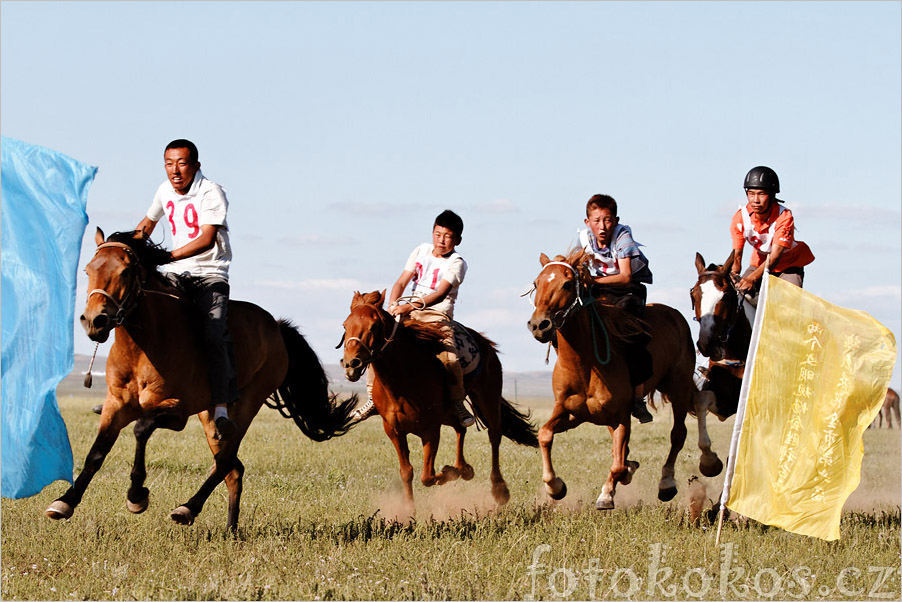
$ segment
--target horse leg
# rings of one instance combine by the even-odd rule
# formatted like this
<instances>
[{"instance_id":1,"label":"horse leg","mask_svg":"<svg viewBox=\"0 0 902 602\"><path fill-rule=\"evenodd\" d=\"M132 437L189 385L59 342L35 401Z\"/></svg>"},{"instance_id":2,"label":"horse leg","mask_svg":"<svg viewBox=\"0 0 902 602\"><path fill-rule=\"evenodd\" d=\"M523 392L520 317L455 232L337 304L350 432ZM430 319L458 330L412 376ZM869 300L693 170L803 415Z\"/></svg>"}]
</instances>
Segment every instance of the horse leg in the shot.
<instances>
[{"instance_id":1,"label":"horse leg","mask_svg":"<svg viewBox=\"0 0 902 602\"><path fill-rule=\"evenodd\" d=\"M444 466L439 473L435 473L435 461L437 454L440 438L440 425L433 430L430 430L426 435L422 437L423 445L423 467L420 481L424 486L441 485L459 478L459 472L455 467L449 466Z\"/></svg>"},{"instance_id":2,"label":"horse leg","mask_svg":"<svg viewBox=\"0 0 902 602\"><path fill-rule=\"evenodd\" d=\"M498 505L504 505L510 500L510 492L500 470L500 455L499 453L502 434L500 427L496 428L489 428L489 436L491 448L491 468L490 479L492 486L492 495Z\"/></svg>"},{"instance_id":3,"label":"horse leg","mask_svg":"<svg viewBox=\"0 0 902 602\"><path fill-rule=\"evenodd\" d=\"M567 491L565 482L555 475L551 459L551 451L553 444L554 435L578 426L582 422L563 408L562 404L557 403L549 420L539 429L538 438L543 464L543 473L542 477L545 484L546 491L551 498L555 500L563 499L566 495Z\"/></svg>"},{"instance_id":4,"label":"horse leg","mask_svg":"<svg viewBox=\"0 0 902 602\"><path fill-rule=\"evenodd\" d=\"M454 427L457 435L456 442L456 456L454 468L459 474L460 478L467 480L471 480L474 475L474 468L465 460L464 453L464 443L466 432L466 428L458 426ZM445 466L442 470L443 472L452 467Z\"/></svg>"},{"instance_id":5,"label":"horse leg","mask_svg":"<svg viewBox=\"0 0 902 602\"><path fill-rule=\"evenodd\" d=\"M170 518L178 524L191 525L213 491L240 463L237 457L237 452L248 425L239 423L235 437L223 442L215 439L215 426L210 412L204 410L198 416L204 426L209 446L214 454L214 464L207 478L195 494L185 503L181 505L171 512ZM234 530L238 525L231 522L232 514L230 509L227 527ZM230 502L234 492L230 488ZM240 490L236 496L240 500ZM233 513L237 518L237 510Z\"/></svg>"},{"instance_id":6,"label":"horse leg","mask_svg":"<svg viewBox=\"0 0 902 602\"><path fill-rule=\"evenodd\" d=\"M233 530L237 528L240 508L240 501L243 490L243 483L244 465L236 456L234 467L224 478L229 493L228 500L228 527Z\"/></svg>"},{"instance_id":7,"label":"horse leg","mask_svg":"<svg viewBox=\"0 0 902 602\"><path fill-rule=\"evenodd\" d=\"M410 462L407 435L404 433L398 433L384 421L384 427L387 434L395 447L399 459L400 469L400 475L402 483L404 496L404 502L409 515L413 516L415 511L412 486L413 476L413 468Z\"/></svg>"},{"instance_id":8,"label":"horse leg","mask_svg":"<svg viewBox=\"0 0 902 602\"><path fill-rule=\"evenodd\" d=\"M471 391L470 396L474 403L478 405L487 428L491 447L491 463L490 480L492 487L492 494L495 501L499 506L506 504L510 498L510 492L500 470L500 445L503 434L502 427L501 406L503 402L501 391L501 379L496 377L479 389ZM500 362L496 370L492 370L491 375L501 375Z\"/></svg>"},{"instance_id":9,"label":"horse leg","mask_svg":"<svg viewBox=\"0 0 902 602\"><path fill-rule=\"evenodd\" d=\"M715 394L710 391L698 391L693 394L698 428L698 446L701 451L701 457L699 463L699 470L705 477L715 477L723 471L723 463L711 448L711 441L707 429L707 417L709 409L715 404L716 400Z\"/></svg>"},{"instance_id":10,"label":"horse leg","mask_svg":"<svg viewBox=\"0 0 902 602\"><path fill-rule=\"evenodd\" d=\"M662 476L659 484L658 499L665 502L673 499L677 492L677 485L675 479L675 462L685 442L687 431L685 420L687 412L681 404L672 403L673 415L673 424L670 435L671 445L668 455L662 470Z\"/></svg>"},{"instance_id":11,"label":"horse leg","mask_svg":"<svg viewBox=\"0 0 902 602\"><path fill-rule=\"evenodd\" d=\"M127 494L127 509L133 513L142 513L147 509L149 501L149 491L144 485L146 478L146 470L145 459L147 443L152 433L158 428L167 428L177 431L182 431L187 421L187 417L170 413L164 413L166 408L145 413L135 424L134 433L136 441L135 458L130 476L131 484Z\"/></svg>"},{"instance_id":12,"label":"horse leg","mask_svg":"<svg viewBox=\"0 0 902 602\"><path fill-rule=\"evenodd\" d=\"M627 465L628 445L630 433L630 422L625 422L615 427L609 427L612 438L612 463L609 475L596 502L595 508L601 510L613 509L617 483L631 480L632 475Z\"/></svg>"},{"instance_id":13,"label":"horse leg","mask_svg":"<svg viewBox=\"0 0 902 602\"><path fill-rule=\"evenodd\" d=\"M116 408L102 414L97 436L86 457L83 469L71 487L59 498L50 505L45 512L46 517L54 519L66 519L70 518L95 474L99 471L106 457L117 439L122 428L135 419L133 414L138 412L122 405L105 404L105 408Z\"/></svg>"}]
</instances>

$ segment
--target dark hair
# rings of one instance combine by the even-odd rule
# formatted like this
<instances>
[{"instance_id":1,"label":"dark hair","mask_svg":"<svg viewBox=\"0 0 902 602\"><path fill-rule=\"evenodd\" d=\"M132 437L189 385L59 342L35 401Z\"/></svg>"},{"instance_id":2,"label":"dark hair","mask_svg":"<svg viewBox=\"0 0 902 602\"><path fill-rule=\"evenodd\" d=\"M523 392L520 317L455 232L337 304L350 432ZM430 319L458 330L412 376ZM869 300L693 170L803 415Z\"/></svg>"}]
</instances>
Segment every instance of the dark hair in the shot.
<instances>
[{"instance_id":1,"label":"dark hair","mask_svg":"<svg viewBox=\"0 0 902 602\"><path fill-rule=\"evenodd\" d=\"M449 229L458 237L462 236L463 229L464 227L462 219L454 212L446 209L436 217L434 226L440 226Z\"/></svg>"},{"instance_id":2,"label":"dark hair","mask_svg":"<svg viewBox=\"0 0 902 602\"><path fill-rule=\"evenodd\" d=\"M596 194L591 197L587 203L586 210L587 217L590 210L593 209L607 209L612 213L612 217L617 217L617 204L614 198L608 195Z\"/></svg>"},{"instance_id":3,"label":"dark hair","mask_svg":"<svg viewBox=\"0 0 902 602\"><path fill-rule=\"evenodd\" d=\"M177 139L170 142L166 147L164 151L172 149L178 149L185 148L189 150L189 160L193 163L197 163L199 157L198 150L195 144L189 140L185 139Z\"/></svg>"}]
</instances>

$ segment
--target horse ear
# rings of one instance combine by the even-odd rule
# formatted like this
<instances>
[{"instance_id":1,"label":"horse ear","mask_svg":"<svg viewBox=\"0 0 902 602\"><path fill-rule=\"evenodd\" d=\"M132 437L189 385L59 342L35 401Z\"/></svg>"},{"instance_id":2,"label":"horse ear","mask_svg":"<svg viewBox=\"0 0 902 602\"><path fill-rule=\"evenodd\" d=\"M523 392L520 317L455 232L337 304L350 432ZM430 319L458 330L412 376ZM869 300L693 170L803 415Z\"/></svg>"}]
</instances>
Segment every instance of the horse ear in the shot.
<instances>
[{"instance_id":1,"label":"horse ear","mask_svg":"<svg viewBox=\"0 0 902 602\"><path fill-rule=\"evenodd\" d=\"M731 270L734 261L735 253L735 249L732 249L728 257L724 263L722 271L726 272Z\"/></svg>"},{"instance_id":2,"label":"horse ear","mask_svg":"<svg viewBox=\"0 0 902 602\"><path fill-rule=\"evenodd\" d=\"M354 292L350 306L351 311L352 310L361 303L360 299L362 294L358 291L354 291Z\"/></svg>"},{"instance_id":3,"label":"horse ear","mask_svg":"<svg viewBox=\"0 0 902 602\"><path fill-rule=\"evenodd\" d=\"M705 271L705 263L703 258L700 253L697 252L695 258L695 266L697 270L698 274L700 274Z\"/></svg>"},{"instance_id":4,"label":"horse ear","mask_svg":"<svg viewBox=\"0 0 902 602\"><path fill-rule=\"evenodd\" d=\"M99 227L98 226L95 235L95 241L98 246L102 244L105 240L105 237L103 232L101 228Z\"/></svg>"},{"instance_id":5,"label":"horse ear","mask_svg":"<svg viewBox=\"0 0 902 602\"><path fill-rule=\"evenodd\" d=\"M380 294L377 305L378 307L382 307L384 303L387 289L383 289Z\"/></svg>"},{"instance_id":6,"label":"horse ear","mask_svg":"<svg viewBox=\"0 0 902 602\"><path fill-rule=\"evenodd\" d=\"M548 264L550 260L548 257L545 253L541 253L539 258L540 262L543 267Z\"/></svg>"}]
</instances>

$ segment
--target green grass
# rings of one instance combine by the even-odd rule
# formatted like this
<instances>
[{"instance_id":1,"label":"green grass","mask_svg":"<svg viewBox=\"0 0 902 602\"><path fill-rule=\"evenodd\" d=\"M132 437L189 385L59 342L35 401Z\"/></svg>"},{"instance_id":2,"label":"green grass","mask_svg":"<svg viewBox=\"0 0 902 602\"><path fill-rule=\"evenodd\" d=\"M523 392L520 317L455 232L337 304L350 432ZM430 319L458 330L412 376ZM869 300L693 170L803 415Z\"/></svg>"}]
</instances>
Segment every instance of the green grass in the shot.
<instances>
[{"instance_id":1,"label":"green grass","mask_svg":"<svg viewBox=\"0 0 902 602\"><path fill-rule=\"evenodd\" d=\"M602 513L592 508L610 465L610 439L606 429L585 425L555 438L555 469L568 484L568 497L551 505L542 488L539 451L503 442L502 469L511 491L511 503L497 511L488 484L488 442L485 434L471 430L466 452L477 477L426 490L415 477L416 519L396 522L401 502L397 458L377 419L372 419L342 438L320 444L306 439L291 422L264 407L245 440L241 456L247 470L238 534L226 533L226 488L219 486L191 528L172 524L167 513L194 494L212 461L196 419L182 433L156 432L148 447L149 510L134 516L124 506L134 446L131 428L125 430L70 521L46 520L42 511L68 487L59 481L32 498L2 501L2 598L7 599L519 599L524 597L590 599L879 599L900 597L900 431L867 430L862 483L845 507L841 541L829 543L753 523L725 525L718 547L712 526L692 527L687 520L687 478L698 473L694 421L677 466L678 497L665 505L656 500L657 482L669 442L669 416L659 412L653 424L634 429L630 455L642 464L631 485L618 487L615 510ZM66 395L59 401L70 433L77 473L94 436L98 417L88 410L101 397ZM725 461L732 421L711 425L715 449ZM453 461L453 431L445 429L438 465ZM704 480L710 500L718 496L723 477ZM541 420L549 414L548 400L528 400ZM418 440L410 439L417 474L422 457ZM535 557L542 566L530 572Z\"/></svg>"}]
</instances>

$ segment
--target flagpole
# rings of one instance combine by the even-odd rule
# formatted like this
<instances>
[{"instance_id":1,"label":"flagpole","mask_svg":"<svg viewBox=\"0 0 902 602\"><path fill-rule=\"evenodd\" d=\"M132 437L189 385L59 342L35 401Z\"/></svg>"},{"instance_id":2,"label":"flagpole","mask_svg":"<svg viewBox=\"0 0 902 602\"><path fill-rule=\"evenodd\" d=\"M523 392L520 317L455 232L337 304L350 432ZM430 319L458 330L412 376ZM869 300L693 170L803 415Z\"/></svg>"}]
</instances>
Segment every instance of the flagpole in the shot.
<instances>
[{"instance_id":1,"label":"flagpole","mask_svg":"<svg viewBox=\"0 0 902 602\"><path fill-rule=\"evenodd\" d=\"M718 525L715 542L715 546L719 545L723 521L735 465L735 459L742 430L749 388L754 370L754 362L757 351L767 298L769 269L771 254L768 253L764 270L761 277L762 281L755 317L747 360L742 381L731 441L722 493L719 506L718 519Z\"/></svg>"}]
</instances>

